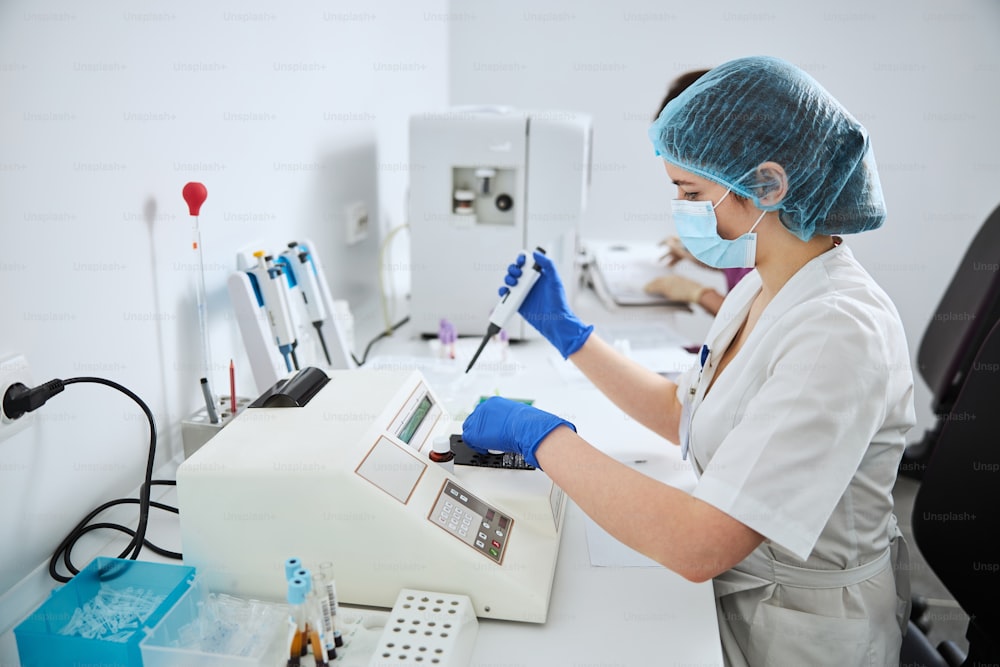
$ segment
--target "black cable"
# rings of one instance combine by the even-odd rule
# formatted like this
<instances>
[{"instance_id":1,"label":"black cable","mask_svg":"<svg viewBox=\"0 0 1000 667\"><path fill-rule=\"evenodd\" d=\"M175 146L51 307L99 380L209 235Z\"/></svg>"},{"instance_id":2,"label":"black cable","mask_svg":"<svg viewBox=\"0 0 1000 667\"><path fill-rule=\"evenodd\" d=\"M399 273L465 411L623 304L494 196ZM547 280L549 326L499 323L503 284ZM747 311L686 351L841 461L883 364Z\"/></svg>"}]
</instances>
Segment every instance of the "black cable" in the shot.
<instances>
[{"instance_id":1,"label":"black cable","mask_svg":"<svg viewBox=\"0 0 1000 667\"><path fill-rule=\"evenodd\" d=\"M177 508L150 500L150 487L155 484L176 484L171 481L151 480L156 448L157 434L154 417L151 410L141 398L129 389L113 381L97 377L76 377L64 381L56 379L32 389L19 384L9 389L2 399L5 414L18 416L41 407L49 398L62 391L66 385L84 383L101 384L117 390L129 397L140 407L148 421L150 434L147 462L139 499L120 499L107 502L94 509L71 530L54 552L49 563L49 573L52 578L62 583L70 581L79 571L72 563L71 553L78 540L92 530L105 529L116 530L130 535L132 539L118 557L136 560L144 546L159 554L169 558L182 559L182 554L164 549L145 539L150 507L172 512L179 513ZM123 525L104 522L88 525L90 521L104 510L119 504L139 504L139 521L135 531ZM352 352L351 357L359 367L364 364L373 345L378 341L390 335L410 320L408 315L372 339L366 347L360 361ZM67 576L57 572L60 559L72 576Z\"/></svg>"},{"instance_id":2,"label":"black cable","mask_svg":"<svg viewBox=\"0 0 1000 667\"><path fill-rule=\"evenodd\" d=\"M358 360L356 356L352 353L351 356L357 366L363 366L367 359L368 354L372 346L376 342L390 335L410 320L408 315L388 329L383 331L369 342L365 349L361 360Z\"/></svg>"},{"instance_id":3,"label":"black cable","mask_svg":"<svg viewBox=\"0 0 1000 667\"><path fill-rule=\"evenodd\" d=\"M81 383L93 383L108 386L121 392L137 403L147 418L150 434L147 462L139 499L118 499L102 504L80 521L55 550L49 562L49 572L54 580L64 583L73 578L57 572L59 561L74 575L80 571L72 564L71 551L80 537L90 531L100 529L111 529L128 534L133 538L118 557L135 560L144 546L165 557L181 559L181 554L158 547L145 539L150 507L178 513L177 508L150 500L150 487L154 484L170 485L176 482L161 480L152 481L152 471L155 457L157 434L153 414L145 402L129 389L113 381L96 377L77 377L65 381L55 380L42 386L47 394L40 400L34 400L29 411L41 406L51 396L61 391L65 385ZM87 524L98 514L108 508L120 504L139 504L139 520L136 530L117 524L109 523Z\"/></svg>"},{"instance_id":4,"label":"black cable","mask_svg":"<svg viewBox=\"0 0 1000 667\"><path fill-rule=\"evenodd\" d=\"M64 552L63 558L67 568L74 572L78 571L69 560L69 554L73 546L80 536L95 529L113 529L134 536L137 532L119 524L104 523L87 525L89 521L101 512L110 507L120 504L139 504L140 500L129 498L125 498L107 502L94 510L78 524L74 530L76 534L69 546ZM145 547L165 557L181 560L183 554L162 548L145 538L143 542ZM179 508L156 501L149 500L149 507L179 514ZM170 480L152 480L150 485L176 485L176 481Z\"/></svg>"}]
</instances>

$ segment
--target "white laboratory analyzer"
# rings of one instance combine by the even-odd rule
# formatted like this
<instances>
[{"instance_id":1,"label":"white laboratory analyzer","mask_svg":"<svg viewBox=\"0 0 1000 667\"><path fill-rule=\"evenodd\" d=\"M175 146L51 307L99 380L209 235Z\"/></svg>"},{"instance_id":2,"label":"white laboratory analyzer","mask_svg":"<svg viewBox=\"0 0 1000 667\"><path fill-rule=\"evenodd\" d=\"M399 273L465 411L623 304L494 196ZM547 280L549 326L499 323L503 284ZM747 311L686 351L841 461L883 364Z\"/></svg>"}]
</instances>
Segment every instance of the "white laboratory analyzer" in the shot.
<instances>
[{"instance_id":1,"label":"white laboratory analyzer","mask_svg":"<svg viewBox=\"0 0 1000 667\"><path fill-rule=\"evenodd\" d=\"M540 623L546 621L565 512L565 495L542 471L529 467L518 454L478 454L461 442L461 423L452 419L418 370L323 370L308 366L274 385L178 467L177 482L183 560L197 570L211 590L254 598L283 600L287 590L283 563L292 556L307 564L331 563L342 603L392 608L401 589L412 588L469 596L478 617Z\"/></svg>"},{"instance_id":2,"label":"white laboratory analyzer","mask_svg":"<svg viewBox=\"0 0 1000 667\"><path fill-rule=\"evenodd\" d=\"M508 265L515 259L510 249L543 247L557 266L570 299L576 284L578 237L590 182L592 122L589 115L568 111L525 111L504 107L460 107L436 113L411 115L409 127L410 175L408 205L411 256L410 317L416 331L425 336L438 333L441 319L451 321L459 335L481 336ZM518 316L507 327L512 340L535 336L534 331Z\"/></svg>"}]
</instances>

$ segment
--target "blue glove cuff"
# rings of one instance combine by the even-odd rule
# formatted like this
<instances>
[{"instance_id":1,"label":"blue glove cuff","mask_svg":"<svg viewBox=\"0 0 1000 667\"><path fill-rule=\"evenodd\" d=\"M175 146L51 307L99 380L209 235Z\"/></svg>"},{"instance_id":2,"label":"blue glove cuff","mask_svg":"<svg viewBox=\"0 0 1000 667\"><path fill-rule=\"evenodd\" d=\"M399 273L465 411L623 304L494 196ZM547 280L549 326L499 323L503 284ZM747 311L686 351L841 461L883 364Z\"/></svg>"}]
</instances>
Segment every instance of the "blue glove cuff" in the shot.
<instances>
[{"instance_id":1,"label":"blue glove cuff","mask_svg":"<svg viewBox=\"0 0 1000 667\"><path fill-rule=\"evenodd\" d=\"M575 339L570 340L564 349L560 351L564 359L566 359L580 349L585 343L594 329L593 325L582 327Z\"/></svg>"},{"instance_id":2,"label":"blue glove cuff","mask_svg":"<svg viewBox=\"0 0 1000 667\"><path fill-rule=\"evenodd\" d=\"M522 455L527 463L540 470L542 469L537 460L536 455L537 448L544 439L553 431L557 428L564 425L577 433L575 425L561 418L555 418L554 422L546 426L545 431L539 431L537 435L537 439L522 451ZM552 417L548 413L542 413Z\"/></svg>"},{"instance_id":3,"label":"blue glove cuff","mask_svg":"<svg viewBox=\"0 0 1000 667\"><path fill-rule=\"evenodd\" d=\"M536 317L525 316L526 320L548 340L560 353L565 360L581 348L594 330L593 326L586 326L573 314L566 311L555 316Z\"/></svg>"}]
</instances>

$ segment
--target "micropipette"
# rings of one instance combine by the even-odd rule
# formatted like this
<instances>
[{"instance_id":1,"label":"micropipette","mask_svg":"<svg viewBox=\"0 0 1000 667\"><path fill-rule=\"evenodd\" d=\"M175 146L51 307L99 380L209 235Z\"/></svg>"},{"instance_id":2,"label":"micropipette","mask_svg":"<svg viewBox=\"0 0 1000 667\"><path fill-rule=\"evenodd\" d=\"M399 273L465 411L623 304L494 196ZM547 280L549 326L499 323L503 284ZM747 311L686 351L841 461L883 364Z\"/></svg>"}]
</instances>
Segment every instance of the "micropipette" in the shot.
<instances>
[{"instance_id":1,"label":"micropipette","mask_svg":"<svg viewBox=\"0 0 1000 667\"><path fill-rule=\"evenodd\" d=\"M510 317L517 312L541 274L541 267L535 262L529 270L524 270L516 285L508 288L507 292L503 294L491 313L487 331L480 345L466 369L467 374L479 357L489 340L503 329ZM537 246L536 251L545 254L545 250ZM528 259L529 253L525 251L524 256Z\"/></svg>"},{"instance_id":2,"label":"micropipette","mask_svg":"<svg viewBox=\"0 0 1000 667\"><path fill-rule=\"evenodd\" d=\"M285 361L287 370L298 369L298 364L293 351L297 344L294 331L295 330L286 298L286 287L282 283L285 279L282 269L274 265L272 258L261 251L252 253L259 263L246 271L251 277L251 284L255 286L255 293L260 307L264 309L274 339Z\"/></svg>"},{"instance_id":3,"label":"micropipette","mask_svg":"<svg viewBox=\"0 0 1000 667\"><path fill-rule=\"evenodd\" d=\"M288 247L276 261L281 262L286 266L289 272L287 277L290 288L298 287L308 316L316 331L317 337L328 365L333 365L324 336L322 327L327 316L313 258L308 248L295 241L287 243Z\"/></svg>"}]
</instances>

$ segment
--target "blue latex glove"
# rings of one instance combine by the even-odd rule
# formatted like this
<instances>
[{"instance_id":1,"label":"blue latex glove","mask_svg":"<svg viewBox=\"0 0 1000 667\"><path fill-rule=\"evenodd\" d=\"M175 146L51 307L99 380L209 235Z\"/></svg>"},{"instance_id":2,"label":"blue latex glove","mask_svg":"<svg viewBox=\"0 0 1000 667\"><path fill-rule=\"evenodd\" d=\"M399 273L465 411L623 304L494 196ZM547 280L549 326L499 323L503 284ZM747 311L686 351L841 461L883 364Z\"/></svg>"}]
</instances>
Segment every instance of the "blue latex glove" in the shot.
<instances>
[{"instance_id":1,"label":"blue latex glove","mask_svg":"<svg viewBox=\"0 0 1000 667\"><path fill-rule=\"evenodd\" d=\"M524 457L525 461L536 468L540 468L535 455L538 445L552 431L563 424L576 432L576 428L573 424L550 413L543 411L521 402L495 396L479 404L464 421L462 437L465 443L477 451L485 453L489 450L519 453Z\"/></svg>"},{"instance_id":2,"label":"blue latex glove","mask_svg":"<svg viewBox=\"0 0 1000 667\"><path fill-rule=\"evenodd\" d=\"M535 251L532 256L541 269L540 276L518 311L526 321L547 339L560 353L566 359L581 348L593 330L593 326L585 326L569 309L564 288L553 262L545 254ZM515 263L509 266L504 280L507 286L515 286L522 274L526 259L523 254L519 254ZM498 290L501 296L509 290L505 285Z\"/></svg>"}]
</instances>

